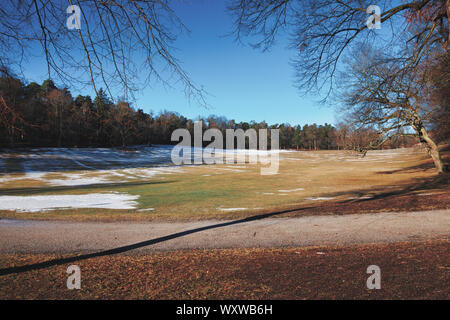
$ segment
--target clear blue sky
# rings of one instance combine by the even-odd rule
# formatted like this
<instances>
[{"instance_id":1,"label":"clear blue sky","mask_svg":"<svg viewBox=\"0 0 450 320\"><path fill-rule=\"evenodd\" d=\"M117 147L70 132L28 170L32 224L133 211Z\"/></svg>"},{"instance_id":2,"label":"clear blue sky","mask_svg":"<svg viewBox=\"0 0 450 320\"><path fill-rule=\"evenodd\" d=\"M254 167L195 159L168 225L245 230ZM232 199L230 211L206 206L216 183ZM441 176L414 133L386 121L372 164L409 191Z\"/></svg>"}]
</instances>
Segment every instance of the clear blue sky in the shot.
<instances>
[{"instance_id":1,"label":"clear blue sky","mask_svg":"<svg viewBox=\"0 0 450 320\"><path fill-rule=\"evenodd\" d=\"M185 96L182 87L167 89L157 83L137 94L135 105L147 112L152 111L156 113L162 110L175 111L189 118L214 114L238 121L265 121L269 123L311 124L335 123L334 109L318 104L319 97L301 97L294 85L294 70L289 63L296 53L288 47L288 38L280 38L277 44L268 52L262 52L235 42L233 36L228 35L232 30L232 19L225 9L227 1L211 0L174 0L174 10L192 33L181 35L173 45L178 49L175 55L196 84L201 85L210 94L207 98L210 108L206 109L189 102ZM45 78L46 70L44 62L32 67L26 76L28 80L41 82ZM86 95L93 92L81 92ZM74 94L78 93L75 89Z\"/></svg>"}]
</instances>

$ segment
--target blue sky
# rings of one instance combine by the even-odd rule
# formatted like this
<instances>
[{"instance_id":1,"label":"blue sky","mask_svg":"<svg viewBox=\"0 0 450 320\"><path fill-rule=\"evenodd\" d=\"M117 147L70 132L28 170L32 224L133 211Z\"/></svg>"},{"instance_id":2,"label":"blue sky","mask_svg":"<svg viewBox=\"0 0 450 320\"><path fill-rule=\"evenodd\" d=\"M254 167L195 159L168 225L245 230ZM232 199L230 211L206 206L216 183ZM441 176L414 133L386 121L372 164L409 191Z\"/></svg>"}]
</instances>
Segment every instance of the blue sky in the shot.
<instances>
[{"instance_id":1,"label":"blue sky","mask_svg":"<svg viewBox=\"0 0 450 320\"><path fill-rule=\"evenodd\" d=\"M265 121L270 124L281 123L299 124L314 123L320 124L335 123L334 109L319 104L320 97L302 97L294 86L294 70L289 63L296 53L288 47L287 35L278 39L277 44L268 52L263 52L235 42L233 36L228 35L232 30L232 19L225 9L227 1L211 0L180 0L175 2L174 10L191 32L180 36L174 44L177 49L175 56L180 60L183 67L197 85L201 85L209 94L207 98L210 108L206 109L189 102L185 96L182 87L168 89L157 83L137 94L134 105L148 112L152 111L156 113L162 110L175 111L189 118L214 114L238 121ZM26 77L31 81L42 81L46 74L45 63L39 63L39 67L35 64ZM86 95L93 92L81 92Z\"/></svg>"}]
</instances>

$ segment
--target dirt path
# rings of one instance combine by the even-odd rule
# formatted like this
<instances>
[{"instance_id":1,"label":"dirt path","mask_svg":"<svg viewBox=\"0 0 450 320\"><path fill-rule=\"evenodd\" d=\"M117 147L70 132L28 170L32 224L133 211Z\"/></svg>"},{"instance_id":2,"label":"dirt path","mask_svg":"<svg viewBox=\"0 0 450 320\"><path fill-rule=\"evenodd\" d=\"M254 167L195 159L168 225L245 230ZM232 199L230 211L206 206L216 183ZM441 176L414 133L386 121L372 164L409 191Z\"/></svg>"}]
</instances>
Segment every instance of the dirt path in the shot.
<instances>
[{"instance_id":1,"label":"dirt path","mask_svg":"<svg viewBox=\"0 0 450 320\"><path fill-rule=\"evenodd\" d=\"M316 216L293 218L246 219L234 221L208 221L163 223L159 222L123 223L110 223L43 221L0 220L0 253L59 253L92 252L119 248L118 253L147 252L152 251L203 248L239 248L337 245L407 241L441 238L450 236L450 210L436 210L432 211L401 213L360 214L337 216Z\"/></svg>"}]
</instances>

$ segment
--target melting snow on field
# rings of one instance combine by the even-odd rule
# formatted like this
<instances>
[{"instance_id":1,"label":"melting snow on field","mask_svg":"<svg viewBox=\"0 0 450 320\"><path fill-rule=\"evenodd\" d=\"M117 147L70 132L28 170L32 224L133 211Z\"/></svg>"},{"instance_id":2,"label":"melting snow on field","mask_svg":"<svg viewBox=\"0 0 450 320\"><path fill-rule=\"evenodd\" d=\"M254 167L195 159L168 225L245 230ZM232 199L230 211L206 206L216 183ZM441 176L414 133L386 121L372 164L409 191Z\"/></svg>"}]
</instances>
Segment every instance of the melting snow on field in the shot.
<instances>
[{"instance_id":1,"label":"melting snow on field","mask_svg":"<svg viewBox=\"0 0 450 320\"><path fill-rule=\"evenodd\" d=\"M278 192L283 193L287 193L300 191L304 191L306 189L302 188L296 188L298 189L284 190L278 190Z\"/></svg>"},{"instance_id":2,"label":"melting snow on field","mask_svg":"<svg viewBox=\"0 0 450 320\"><path fill-rule=\"evenodd\" d=\"M154 146L150 147L136 146L127 151L113 148L109 149L103 148L38 148L25 151L10 150L6 149L0 153L0 164L8 160L13 164L8 167L0 168L0 183L24 180L33 180L42 181L52 186L75 186L127 182L131 180L152 178L156 176L167 175L184 172L182 168L173 164L171 158L173 146ZM231 154L236 155L256 154L261 156L270 155L271 151L243 150L233 150ZM231 166L220 170L239 173L245 171L245 166ZM203 151L207 149L192 148L193 159L204 156ZM216 150L214 155L229 155L223 150ZM188 164L182 167L190 167Z\"/></svg>"},{"instance_id":3,"label":"melting snow on field","mask_svg":"<svg viewBox=\"0 0 450 320\"><path fill-rule=\"evenodd\" d=\"M111 181L103 177L85 177L84 175L80 174L75 174L71 175L67 174L69 175L64 175L65 179L52 179L46 180L50 185L55 186L75 186L86 185L101 184L110 182Z\"/></svg>"},{"instance_id":4,"label":"melting snow on field","mask_svg":"<svg viewBox=\"0 0 450 320\"><path fill-rule=\"evenodd\" d=\"M310 198L306 198L305 200L316 201L327 200L331 200L335 198L333 197L314 197Z\"/></svg>"},{"instance_id":5,"label":"melting snow on field","mask_svg":"<svg viewBox=\"0 0 450 320\"><path fill-rule=\"evenodd\" d=\"M23 212L33 212L46 211L58 209L98 208L107 209L135 209L138 204L135 200L139 199L139 196L115 193L100 193L96 194L74 195L31 196L0 196L0 210L7 210Z\"/></svg>"},{"instance_id":6,"label":"melting snow on field","mask_svg":"<svg viewBox=\"0 0 450 320\"><path fill-rule=\"evenodd\" d=\"M216 208L219 210L225 212L240 211L248 210L248 208Z\"/></svg>"}]
</instances>

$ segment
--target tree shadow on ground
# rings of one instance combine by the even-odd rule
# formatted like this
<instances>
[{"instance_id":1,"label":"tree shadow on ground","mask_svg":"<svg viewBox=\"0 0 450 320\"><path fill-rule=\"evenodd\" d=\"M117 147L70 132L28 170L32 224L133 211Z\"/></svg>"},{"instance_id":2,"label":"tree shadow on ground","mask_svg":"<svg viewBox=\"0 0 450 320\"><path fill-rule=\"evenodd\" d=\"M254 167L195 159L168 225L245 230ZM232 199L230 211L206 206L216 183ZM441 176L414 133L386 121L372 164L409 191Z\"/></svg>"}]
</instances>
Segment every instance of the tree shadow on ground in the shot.
<instances>
[{"instance_id":1,"label":"tree shadow on ground","mask_svg":"<svg viewBox=\"0 0 450 320\"><path fill-rule=\"evenodd\" d=\"M450 175L449 173L442 174L425 178L414 178L411 182L402 185L395 189L391 191L387 191L386 186L377 187L377 188L366 189L350 192L343 192L335 193L334 196L344 195L366 197L368 198L363 199L358 199L359 202L362 202L396 196L416 194L416 195L422 191L427 191L439 189L440 190L444 190L448 189L450 185L449 181ZM355 199L348 199L350 200L343 201L343 203L350 202Z\"/></svg>"},{"instance_id":2,"label":"tree shadow on ground","mask_svg":"<svg viewBox=\"0 0 450 320\"><path fill-rule=\"evenodd\" d=\"M430 156L425 156L420 164L403 168L397 169L398 170L380 171L376 174L386 174L405 173L422 172L428 170L437 170L433 161ZM450 144L446 145L441 145L440 148L441 158L445 168L450 169Z\"/></svg>"},{"instance_id":3,"label":"tree shadow on ground","mask_svg":"<svg viewBox=\"0 0 450 320\"><path fill-rule=\"evenodd\" d=\"M165 184L177 182L176 179L172 181L158 181L150 182L146 181L140 182L129 182L107 183L90 184L86 185L66 186L60 186L38 187L10 188L0 188L0 195L26 195L46 193L64 191L84 190L99 189L124 188L137 186L152 185Z\"/></svg>"},{"instance_id":4,"label":"tree shadow on ground","mask_svg":"<svg viewBox=\"0 0 450 320\"><path fill-rule=\"evenodd\" d=\"M286 210L272 213L258 215L238 220L220 223L199 228L189 230L137 243L94 253L86 254L64 258L50 260L45 262L22 266L0 269L0 276L4 275L20 273L42 269L58 265L66 264L98 257L123 253L133 250L171 240L177 238L204 231L214 229L250 222L264 219L291 212L292 210ZM299 210L306 210L309 208L303 208Z\"/></svg>"},{"instance_id":5,"label":"tree shadow on ground","mask_svg":"<svg viewBox=\"0 0 450 320\"><path fill-rule=\"evenodd\" d=\"M428 161L414 166L411 166L394 170L384 171L378 171L377 174L386 174L405 173L412 173L422 171L431 170L435 168L434 164L432 161Z\"/></svg>"},{"instance_id":6,"label":"tree shadow on ground","mask_svg":"<svg viewBox=\"0 0 450 320\"><path fill-rule=\"evenodd\" d=\"M114 148L53 148L48 149L44 148L40 149L25 148L17 149L0 149L1 161L0 174L24 174L32 172L53 173L85 171L87 172L92 171L100 172L110 170L137 169L146 169L170 167L179 167L172 163L171 150L171 146L156 147L138 146L135 152L130 153L120 149ZM196 165L194 161L195 154L192 151L191 158L194 167Z\"/></svg>"},{"instance_id":7,"label":"tree shadow on ground","mask_svg":"<svg viewBox=\"0 0 450 320\"><path fill-rule=\"evenodd\" d=\"M313 207L308 210L308 215L318 215L331 214L336 215L355 214L375 212L402 212L421 211L441 209L446 209L450 208L450 184L449 173L425 178L417 178L395 185L387 185L363 189L321 194L319 197L334 198L339 198L334 201L332 200L324 201ZM292 217L297 216L295 213L286 215Z\"/></svg>"}]
</instances>

